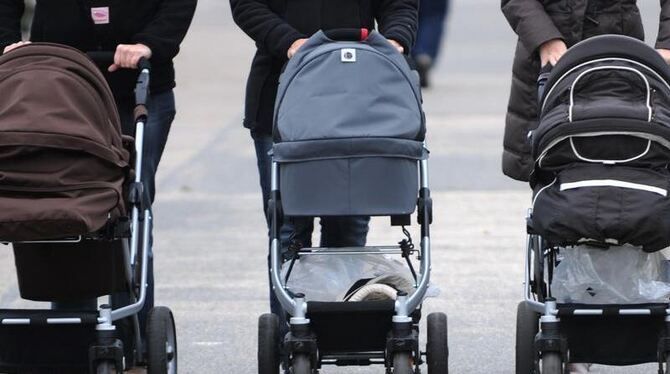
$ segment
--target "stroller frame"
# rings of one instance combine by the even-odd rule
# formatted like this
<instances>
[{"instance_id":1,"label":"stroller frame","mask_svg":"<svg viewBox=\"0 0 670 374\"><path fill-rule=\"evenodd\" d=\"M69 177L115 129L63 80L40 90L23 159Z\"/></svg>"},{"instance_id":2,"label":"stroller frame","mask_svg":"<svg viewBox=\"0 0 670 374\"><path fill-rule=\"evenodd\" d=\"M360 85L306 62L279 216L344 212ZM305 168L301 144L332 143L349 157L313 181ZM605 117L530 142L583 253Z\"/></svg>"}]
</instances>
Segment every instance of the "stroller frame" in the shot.
<instances>
[{"instance_id":1,"label":"stroller frame","mask_svg":"<svg viewBox=\"0 0 670 374\"><path fill-rule=\"evenodd\" d=\"M529 209L527 218L528 230L526 245L524 281L524 300L519 306L517 317L517 373L525 372L549 374L562 374L567 371L567 363L572 362L570 355L570 343L562 326L561 317L570 318L575 320L589 318L593 325L593 319L612 318L621 322L634 317L642 323L648 323L651 329L658 333L658 342L652 342L657 348L655 361L620 358L610 362L598 362L601 358L586 362L624 365L648 362L659 362L659 374L670 373L670 303L633 304L629 305L616 304L598 305L559 303L551 294L551 283L553 276L553 270L557 264L558 247L550 245L544 238L533 230L530 224L533 209ZM527 341L533 328L529 324L534 320L536 334L531 342ZM659 324L646 321L651 319L660 320L662 328L658 331ZM532 358L526 355L532 352ZM529 363L531 371L527 371Z\"/></svg>"},{"instance_id":2,"label":"stroller frame","mask_svg":"<svg viewBox=\"0 0 670 374\"><path fill-rule=\"evenodd\" d=\"M282 258L280 240L280 230L283 219L281 208L279 181L279 163L273 160L271 178L271 196L269 204L271 224L271 249L270 268L272 288L283 308L290 316L290 331L284 341L287 351L293 359L294 370L299 370L297 360L304 360L310 363L309 367L316 369L323 364L353 365L385 364L389 374L396 354L410 354L406 357L415 357L416 371L422 362L418 341L418 330L414 313L418 312L429 286L431 266L430 225L432 218L432 200L430 196L428 166L428 160L418 160L420 172L420 184L418 200L418 219L421 230L421 242L419 251L420 265L420 274L415 279L416 291L410 295L400 291L394 303L394 312L392 318L392 332L387 336L386 352L353 352L339 353L329 356L321 354L317 347L317 338L310 329L310 320L308 316L308 305L304 294L293 294L287 289L286 280L281 278ZM383 254L399 254L405 257L413 273L414 273L409 257L411 253L399 246L386 246L351 248L303 248L297 251L297 255L334 255Z\"/></svg>"},{"instance_id":3,"label":"stroller frame","mask_svg":"<svg viewBox=\"0 0 670 374\"><path fill-rule=\"evenodd\" d=\"M151 65L148 60L142 58L138 64L139 73L135 89L135 137L134 148L135 152L134 179L129 188L128 202L131 207L129 228L124 227L120 236L114 229L113 240L121 240L124 263L124 275L130 298L130 304L116 309L112 308L110 294L108 304L99 305L97 312L45 310L0 310L0 329L5 326L95 325L96 342L89 347L88 360L89 373L122 373L125 367L123 344L118 338L113 322L132 316L132 326L136 351L134 360L139 363L145 362L143 342L141 338L138 314L145 305L146 297L148 266L148 258L152 217L150 209L143 198L142 167L144 144L144 131L148 116L146 106L148 95ZM55 240L27 241L19 243L29 244L46 243L73 243L85 240L97 240L97 237L81 236L75 239L70 238ZM113 52L90 52L88 56L96 62L113 61ZM165 347L168 351L176 347Z\"/></svg>"}]
</instances>

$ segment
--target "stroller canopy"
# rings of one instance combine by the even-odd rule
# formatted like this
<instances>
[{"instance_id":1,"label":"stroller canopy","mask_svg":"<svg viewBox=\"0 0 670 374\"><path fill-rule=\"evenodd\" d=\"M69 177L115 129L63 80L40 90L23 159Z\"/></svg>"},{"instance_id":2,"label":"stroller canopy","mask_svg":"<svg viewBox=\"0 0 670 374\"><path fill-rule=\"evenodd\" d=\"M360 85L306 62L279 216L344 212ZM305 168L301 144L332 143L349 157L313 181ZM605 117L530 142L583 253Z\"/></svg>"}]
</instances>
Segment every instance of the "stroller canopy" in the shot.
<instances>
[{"instance_id":1,"label":"stroller canopy","mask_svg":"<svg viewBox=\"0 0 670 374\"><path fill-rule=\"evenodd\" d=\"M5 93L0 99L0 145L17 144L50 145L77 150L84 150L119 166L127 166L128 152L123 149L120 121L111 91L99 70L84 54L75 49L60 45L41 43L36 43L15 50L0 57L0 90Z\"/></svg>"},{"instance_id":2,"label":"stroller canopy","mask_svg":"<svg viewBox=\"0 0 670 374\"><path fill-rule=\"evenodd\" d=\"M119 117L111 91L99 70L83 53L65 46L36 43L16 49L0 57L0 91L4 93L0 99L0 207L0 240L13 242L51 239L90 234L98 231L108 223L125 214L124 184L129 172L129 153L124 147Z\"/></svg>"},{"instance_id":3,"label":"stroller canopy","mask_svg":"<svg viewBox=\"0 0 670 374\"><path fill-rule=\"evenodd\" d=\"M382 35L373 31L364 42L337 42L329 39L322 31L313 36L289 62L281 77L275 109L274 132L275 143L274 156L276 161L286 162L345 157L378 156L421 158L423 153L422 144L425 134L425 123L417 74L410 69L406 61Z\"/></svg>"},{"instance_id":4,"label":"stroller canopy","mask_svg":"<svg viewBox=\"0 0 670 374\"><path fill-rule=\"evenodd\" d=\"M656 51L637 39L618 35L605 35L588 39L572 47L553 69L545 87L544 96L541 100L541 115L539 127L532 134L533 156L541 168L545 164L543 160L551 149L569 137L589 137L615 135L626 135L654 141L666 148L670 147L670 68ZM613 159L628 159L623 154L618 158L613 154ZM621 147L623 153L629 151Z\"/></svg>"}]
</instances>

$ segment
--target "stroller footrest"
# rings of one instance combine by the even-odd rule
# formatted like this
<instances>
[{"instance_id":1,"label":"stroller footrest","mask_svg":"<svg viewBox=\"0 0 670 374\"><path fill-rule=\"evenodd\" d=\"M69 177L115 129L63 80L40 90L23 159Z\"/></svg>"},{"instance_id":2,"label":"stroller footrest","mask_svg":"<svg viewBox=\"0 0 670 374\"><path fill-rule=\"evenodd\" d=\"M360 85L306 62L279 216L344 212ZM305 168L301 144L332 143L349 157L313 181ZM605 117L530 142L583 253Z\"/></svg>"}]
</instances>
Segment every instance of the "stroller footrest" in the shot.
<instances>
[{"instance_id":1,"label":"stroller footrest","mask_svg":"<svg viewBox=\"0 0 670 374\"><path fill-rule=\"evenodd\" d=\"M640 316L644 315L651 316L666 316L669 308L669 304L650 304L610 305L573 304L558 304L558 317L575 316L627 316Z\"/></svg>"},{"instance_id":2,"label":"stroller footrest","mask_svg":"<svg viewBox=\"0 0 670 374\"><path fill-rule=\"evenodd\" d=\"M71 312L46 310L0 310L0 328L6 326L31 325L35 326L42 325L60 325L65 324L88 325L94 325L98 323L98 311L81 312L75 311Z\"/></svg>"}]
</instances>

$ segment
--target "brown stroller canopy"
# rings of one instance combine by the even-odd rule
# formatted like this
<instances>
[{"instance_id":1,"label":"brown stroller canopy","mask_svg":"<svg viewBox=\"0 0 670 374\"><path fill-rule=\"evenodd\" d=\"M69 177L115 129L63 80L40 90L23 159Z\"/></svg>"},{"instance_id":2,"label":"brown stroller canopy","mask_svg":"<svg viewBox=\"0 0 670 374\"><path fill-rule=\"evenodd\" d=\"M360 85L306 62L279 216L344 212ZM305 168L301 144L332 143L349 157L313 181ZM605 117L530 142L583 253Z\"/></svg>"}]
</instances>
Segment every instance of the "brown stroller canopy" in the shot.
<instances>
[{"instance_id":1,"label":"brown stroller canopy","mask_svg":"<svg viewBox=\"0 0 670 374\"><path fill-rule=\"evenodd\" d=\"M112 94L102 74L86 55L70 47L36 43L16 49L0 57L0 134L0 241L38 240L85 234L99 230L109 220L124 214L123 187L129 168L129 152L124 149L119 117Z\"/></svg>"}]
</instances>

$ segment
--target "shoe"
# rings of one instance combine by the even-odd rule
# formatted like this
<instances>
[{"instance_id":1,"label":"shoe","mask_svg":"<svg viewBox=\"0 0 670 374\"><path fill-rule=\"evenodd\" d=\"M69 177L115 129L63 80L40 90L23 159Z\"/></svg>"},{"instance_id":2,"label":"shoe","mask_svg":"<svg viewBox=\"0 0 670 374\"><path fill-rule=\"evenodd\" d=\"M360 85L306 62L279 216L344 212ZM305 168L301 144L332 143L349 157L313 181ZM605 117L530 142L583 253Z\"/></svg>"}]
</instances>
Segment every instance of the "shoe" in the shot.
<instances>
[{"instance_id":1,"label":"shoe","mask_svg":"<svg viewBox=\"0 0 670 374\"><path fill-rule=\"evenodd\" d=\"M415 56L415 60L420 78L421 88L426 88L430 86L429 82L428 75L431 68L432 68L433 62L432 58L426 54L420 54Z\"/></svg>"}]
</instances>

